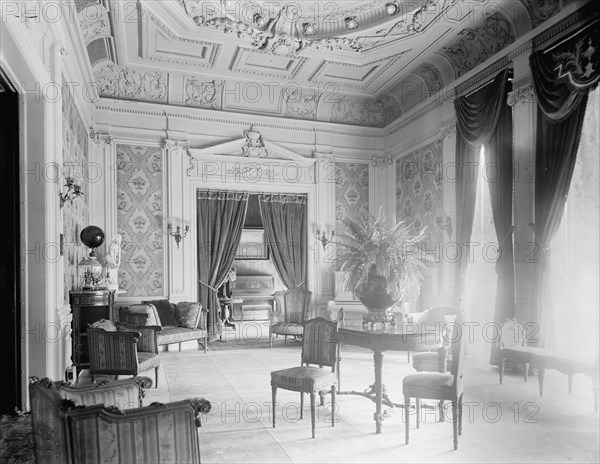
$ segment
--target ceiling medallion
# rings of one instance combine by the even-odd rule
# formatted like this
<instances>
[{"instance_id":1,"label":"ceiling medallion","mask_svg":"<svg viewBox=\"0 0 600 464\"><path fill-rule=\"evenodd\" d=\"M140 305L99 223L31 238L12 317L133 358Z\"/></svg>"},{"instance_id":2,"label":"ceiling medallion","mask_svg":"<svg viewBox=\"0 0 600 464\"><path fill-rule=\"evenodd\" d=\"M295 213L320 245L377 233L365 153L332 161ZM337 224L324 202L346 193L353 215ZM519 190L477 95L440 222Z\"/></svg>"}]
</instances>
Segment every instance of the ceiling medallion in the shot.
<instances>
[{"instance_id":1,"label":"ceiling medallion","mask_svg":"<svg viewBox=\"0 0 600 464\"><path fill-rule=\"evenodd\" d=\"M393 1L392 2L388 2L386 5L386 12L391 16L395 15L399 11L399 7L397 2Z\"/></svg>"},{"instance_id":2,"label":"ceiling medallion","mask_svg":"<svg viewBox=\"0 0 600 464\"><path fill-rule=\"evenodd\" d=\"M346 17L345 20L346 26L351 30L357 29L359 27L359 23L357 18L356 16L352 16L350 17Z\"/></svg>"}]
</instances>

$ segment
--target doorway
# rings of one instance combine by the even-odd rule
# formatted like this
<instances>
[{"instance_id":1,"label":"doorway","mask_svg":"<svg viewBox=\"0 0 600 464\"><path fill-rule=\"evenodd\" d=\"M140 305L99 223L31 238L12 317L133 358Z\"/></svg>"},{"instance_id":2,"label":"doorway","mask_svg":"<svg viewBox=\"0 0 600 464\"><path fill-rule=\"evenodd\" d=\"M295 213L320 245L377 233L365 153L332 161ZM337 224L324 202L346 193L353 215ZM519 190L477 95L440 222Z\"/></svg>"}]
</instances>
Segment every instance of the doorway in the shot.
<instances>
[{"instance_id":1,"label":"doorway","mask_svg":"<svg viewBox=\"0 0 600 464\"><path fill-rule=\"evenodd\" d=\"M0 201L0 209L3 213L3 225L0 229L0 293L3 297L3 321L0 325L0 348L3 354L0 363L0 376L6 388L6 393L0 396L0 414L12 412L21 405L21 386L20 311L20 205L19 136L19 116L18 93L9 83L0 69L0 139L0 185L4 186Z\"/></svg>"}]
</instances>

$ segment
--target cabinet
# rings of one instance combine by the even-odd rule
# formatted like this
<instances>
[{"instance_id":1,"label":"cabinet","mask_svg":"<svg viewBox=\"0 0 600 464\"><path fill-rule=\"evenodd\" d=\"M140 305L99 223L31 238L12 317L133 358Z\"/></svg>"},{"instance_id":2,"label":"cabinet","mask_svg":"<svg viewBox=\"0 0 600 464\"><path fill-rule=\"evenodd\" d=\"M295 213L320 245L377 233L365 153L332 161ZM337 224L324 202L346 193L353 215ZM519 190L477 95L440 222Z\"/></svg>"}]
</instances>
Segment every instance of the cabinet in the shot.
<instances>
[{"instance_id":1,"label":"cabinet","mask_svg":"<svg viewBox=\"0 0 600 464\"><path fill-rule=\"evenodd\" d=\"M115 290L89 291L81 291L70 291L70 302L72 317L71 327L72 361L77 370L89 368L89 356L87 336L87 329L88 325L101 319L105 319L113 321L117 321L117 316L114 305L115 295Z\"/></svg>"}]
</instances>

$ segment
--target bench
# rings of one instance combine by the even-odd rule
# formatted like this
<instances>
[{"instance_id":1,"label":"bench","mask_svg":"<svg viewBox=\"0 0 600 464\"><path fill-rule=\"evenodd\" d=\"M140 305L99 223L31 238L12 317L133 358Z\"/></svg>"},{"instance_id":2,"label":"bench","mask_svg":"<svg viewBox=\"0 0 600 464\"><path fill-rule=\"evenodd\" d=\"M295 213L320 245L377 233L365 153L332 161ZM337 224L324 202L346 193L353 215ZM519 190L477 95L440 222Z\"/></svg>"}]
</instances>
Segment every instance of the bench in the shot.
<instances>
[{"instance_id":1,"label":"bench","mask_svg":"<svg viewBox=\"0 0 600 464\"><path fill-rule=\"evenodd\" d=\"M510 320L503 325L500 339L499 350L500 354L499 377L500 384L502 384L504 367L508 359L516 363L525 365L524 379L526 383L530 365L537 371L539 390L539 396L543 397L543 386L546 369L554 369L568 376L568 394L572 393L572 382L574 374L580 373L591 377L595 411L598 412L598 393L599 359L597 353L595 358L585 357L586 353L578 354L566 353L549 349L531 346L527 346L524 329L514 320Z\"/></svg>"}]
</instances>

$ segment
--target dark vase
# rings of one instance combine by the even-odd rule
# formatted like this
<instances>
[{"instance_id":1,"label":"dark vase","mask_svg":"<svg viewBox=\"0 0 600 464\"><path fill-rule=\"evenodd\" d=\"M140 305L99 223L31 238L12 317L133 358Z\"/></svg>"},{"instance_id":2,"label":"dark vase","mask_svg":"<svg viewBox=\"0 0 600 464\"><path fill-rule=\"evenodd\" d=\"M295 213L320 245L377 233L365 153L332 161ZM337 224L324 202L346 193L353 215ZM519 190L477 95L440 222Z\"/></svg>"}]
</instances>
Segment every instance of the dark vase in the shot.
<instances>
[{"instance_id":1,"label":"dark vase","mask_svg":"<svg viewBox=\"0 0 600 464\"><path fill-rule=\"evenodd\" d=\"M387 289L387 282L385 278L381 276L374 275L370 273L365 283L358 287L355 292L358 299L367 309L367 314L363 315L363 328L369 330L388 330L396 327L396 319L393 312L393 307L397 299Z\"/></svg>"}]
</instances>

